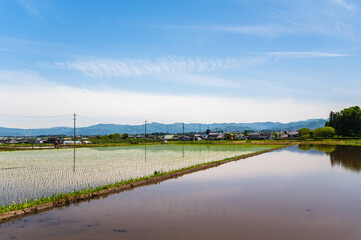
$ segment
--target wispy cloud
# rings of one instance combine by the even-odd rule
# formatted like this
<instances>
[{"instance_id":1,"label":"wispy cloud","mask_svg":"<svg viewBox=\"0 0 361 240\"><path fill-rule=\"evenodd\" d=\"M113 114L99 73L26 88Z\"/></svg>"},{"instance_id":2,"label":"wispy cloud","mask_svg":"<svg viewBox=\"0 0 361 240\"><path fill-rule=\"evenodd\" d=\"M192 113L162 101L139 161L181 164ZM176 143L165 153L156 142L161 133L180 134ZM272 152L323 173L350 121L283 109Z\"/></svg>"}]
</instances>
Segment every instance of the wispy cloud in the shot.
<instances>
[{"instance_id":1,"label":"wispy cloud","mask_svg":"<svg viewBox=\"0 0 361 240\"><path fill-rule=\"evenodd\" d=\"M331 2L332 3L342 8L348 10L346 11L355 12L356 10L355 6L351 4L346 2L347 1L341 0L330 0Z\"/></svg>"},{"instance_id":2,"label":"wispy cloud","mask_svg":"<svg viewBox=\"0 0 361 240\"><path fill-rule=\"evenodd\" d=\"M237 88L241 86L241 84L230 80L218 77L190 74L187 74L183 75L174 75L170 77L167 77L167 80L173 80L174 82L178 82L195 85L200 86L212 87L233 88Z\"/></svg>"},{"instance_id":3,"label":"wispy cloud","mask_svg":"<svg viewBox=\"0 0 361 240\"><path fill-rule=\"evenodd\" d=\"M334 57L343 57L350 56L347 54L334 53L322 52L311 52L307 51L305 52L267 52L266 55L272 56L278 58L321 58L327 57L325 58Z\"/></svg>"},{"instance_id":4,"label":"wispy cloud","mask_svg":"<svg viewBox=\"0 0 361 240\"><path fill-rule=\"evenodd\" d=\"M6 70L0 70L0 83L11 84L19 84L23 85L30 84L38 84L45 81L39 74L33 71L26 71Z\"/></svg>"},{"instance_id":5,"label":"wispy cloud","mask_svg":"<svg viewBox=\"0 0 361 240\"><path fill-rule=\"evenodd\" d=\"M230 58L221 59L201 58L168 57L167 57L163 58L158 58L153 60L149 59L126 60L118 59L96 58L83 58L70 62L60 62L56 63L56 67L67 69L77 70L88 76L95 77L124 76L134 76L165 75L169 75L183 73L204 73L218 71L223 71L245 67L266 62L266 58L262 57L254 57L242 59Z\"/></svg>"},{"instance_id":6,"label":"wispy cloud","mask_svg":"<svg viewBox=\"0 0 361 240\"><path fill-rule=\"evenodd\" d=\"M208 31L221 32L225 32L239 34L255 35L260 36L271 37L275 37L281 35L282 33L289 32L285 27L278 25L274 24L272 24L267 25L260 25L238 26L170 26L170 28L177 28L182 29L197 30Z\"/></svg>"},{"instance_id":7,"label":"wispy cloud","mask_svg":"<svg viewBox=\"0 0 361 240\"><path fill-rule=\"evenodd\" d=\"M340 37L353 38L361 32L359 25L356 23L360 21L359 14L353 14L357 12L357 4L352 4L345 0L327 0L323 1L301 0L294 0L290 1L277 1L276 7L271 5L267 12L255 12L260 15L256 25L254 22L245 20L240 25L198 25L174 26L170 25L166 26L162 26L163 28L191 30L215 32L225 33L240 34L275 38L290 35L304 35L317 34L335 36ZM256 6L265 4L263 0L248 1L248 5L254 4ZM243 5L246 1L236 1Z\"/></svg>"},{"instance_id":8,"label":"wispy cloud","mask_svg":"<svg viewBox=\"0 0 361 240\"><path fill-rule=\"evenodd\" d=\"M167 75L165 76L193 74L204 74L212 72L219 72L244 69L248 67L263 64L284 58L310 58L333 57L341 57L348 56L347 54L320 52L266 52L253 57L243 58L203 58L167 57L152 59L137 59L133 60L125 59L100 58L84 57L73 61L65 62L58 62L54 64L58 68L81 71L84 75L92 77L117 77L121 76L126 77L157 76ZM198 77L196 82L203 82L202 78ZM195 75L187 75L194 78Z\"/></svg>"},{"instance_id":9,"label":"wispy cloud","mask_svg":"<svg viewBox=\"0 0 361 240\"><path fill-rule=\"evenodd\" d=\"M30 81L28 85L16 84L4 84L0 81L0 102L7 102L1 108L2 113L20 115L41 115L45 112L49 115L69 115L75 111L80 115L87 116L107 122L135 124L146 120L167 123L183 121L184 122L242 122L265 121L280 121L285 122L315 117L326 117L330 108L330 103L316 105L312 102L302 102L289 99L277 99L266 101L249 98L241 97L223 97L211 95L187 94L158 94L109 89L90 89L71 86L66 86L50 82L35 83ZM0 125L10 127L41 127L58 126L59 122L18 122L0 119ZM62 103L57 105L52 101L44 101L44 99L53 99L55 95ZM66 123L71 124L71 115ZM89 124L80 121L80 125ZM128 104L118 104L124 101ZM31 99L31 101L24 101L24 99ZM22 72L16 76L22 76ZM82 98L86 101L78 101ZM18 79L25 81L27 79Z\"/></svg>"},{"instance_id":10,"label":"wispy cloud","mask_svg":"<svg viewBox=\"0 0 361 240\"><path fill-rule=\"evenodd\" d=\"M4 48L0 48L0 52L9 52L11 50Z\"/></svg>"},{"instance_id":11,"label":"wispy cloud","mask_svg":"<svg viewBox=\"0 0 361 240\"><path fill-rule=\"evenodd\" d=\"M40 17L41 17L41 16L40 12L36 9L34 2L31 0L18 0L18 3L30 13L35 16Z\"/></svg>"}]
</instances>

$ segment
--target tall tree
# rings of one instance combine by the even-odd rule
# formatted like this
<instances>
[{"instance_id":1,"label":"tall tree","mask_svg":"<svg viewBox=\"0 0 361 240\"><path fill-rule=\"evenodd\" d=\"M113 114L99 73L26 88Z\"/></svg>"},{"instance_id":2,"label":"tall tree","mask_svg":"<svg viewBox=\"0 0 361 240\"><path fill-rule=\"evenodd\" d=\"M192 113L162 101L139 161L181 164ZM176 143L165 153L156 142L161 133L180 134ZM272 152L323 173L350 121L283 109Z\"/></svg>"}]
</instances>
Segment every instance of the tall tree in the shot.
<instances>
[{"instance_id":1,"label":"tall tree","mask_svg":"<svg viewBox=\"0 0 361 240\"><path fill-rule=\"evenodd\" d=\"M329 122L326 122L326 126L328 126L332 127L336 130L336 134L338 135L352 137L360 137L361 135L361 110L359 106L352 106L354 107L346 108L339 112L332 112L331 110L330 115Z\"/></svg>"}]
</instances>

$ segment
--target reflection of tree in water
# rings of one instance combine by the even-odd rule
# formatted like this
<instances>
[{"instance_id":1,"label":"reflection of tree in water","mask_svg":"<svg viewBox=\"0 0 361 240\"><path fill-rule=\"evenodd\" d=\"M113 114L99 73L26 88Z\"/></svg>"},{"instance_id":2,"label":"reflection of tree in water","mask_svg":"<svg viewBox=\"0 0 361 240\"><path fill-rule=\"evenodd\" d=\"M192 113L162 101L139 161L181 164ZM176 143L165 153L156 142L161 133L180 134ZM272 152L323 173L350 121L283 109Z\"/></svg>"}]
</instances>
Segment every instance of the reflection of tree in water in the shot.
<instances>
[{"instance_id":1,"label":"reflection of tree in water","mask_svg":"<svg viewBox=\"0 0 361 240\"><path fill-rule=\"evenodd\" d=\"M336 147L335 145L327 145L309 144L300 144L299 147L300 150L307 151L312 149L316 149L317 151L324 152L328 155L332 152L335 151Z\"/></svg>"},{"instance_id":2,"label":"reflection of tree in water","mask_svg":"<svg viewBox=\"0 0 361 240\"><path fill-rule=\"evenodd\" d=\"M361 172L361 147L355 146L323 145L303 144L302 144L298 146L300 150L307 151L314 149L320 152L324 152L327 154L326 155L330 156L331 165L334 166L340 166L344 168L352 171Z\"/></svg>"},{"instance_id":3,"label":"reflection of tree in water","mask_svg":"<svg viewBox=\"0 0 361 240\"><path fill-rule=\"evenodd\" d=\"M309 144L301 144L298 146L300 150L307 151L313 148L313 145Z\"/></svg>"},{"instance_id":4,"label":"reflection of tree in water","mask_svg":"<svg viewBox=\"0 0 361 240\"><path fill-rule=\"evenodd\" d=\"M349 170L359 172L361 171L361 147L353 146L336 146L336 150L330 154L331 165L334 166L341 166Z\"/></svg>"}]
</instances>

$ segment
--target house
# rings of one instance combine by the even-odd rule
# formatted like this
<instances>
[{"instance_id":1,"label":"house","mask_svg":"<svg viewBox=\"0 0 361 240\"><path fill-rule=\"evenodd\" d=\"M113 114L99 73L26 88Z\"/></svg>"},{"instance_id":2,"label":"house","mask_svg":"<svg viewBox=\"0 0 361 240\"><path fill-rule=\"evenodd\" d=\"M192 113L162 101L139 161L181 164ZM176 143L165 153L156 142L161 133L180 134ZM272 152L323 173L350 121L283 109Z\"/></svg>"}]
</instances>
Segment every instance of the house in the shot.
<instances>
[{"instance_id":1,"label":"house","mask_svg":"<svg viewBox=\"0 0 361 240\"><path fill-rule=\"evenodd\" d=\"M208 140L219 140L218 137L218 133L209 133L206 138Z\"/></svg>"},{"instance_id":2,"label":"house","mask_svg":"<svg viewBox=\"0 0 361 240\"><path fill-rule=\"evenodd\" d=\"M203 140L203 136L200 134L194 134L193 137L194 142L195 141L199 141Z\"/></svg>"},{"instance_id":3,"label":"house","mask_svg":"<svg viewBox=\"0 0 361 240\"><path fill-rule=\"evenodd\" d=\"M165 135L163 139L164 141L175 140L179 140L179 136L175 135Z\"/></svg>"},{"instance_id":4,"label":"house","mask_svg":"<svg viewBox=\"0 0 361 240\"><path fill-rule=\"evenodd\" d=\"M299 136L298 131L289 131L288 133L288 137L293 138L298 138Z\"/></svg>"},{"instance_id":5,"label":"house","mask_svg":"<svg viewBox=\"0 0 361 240\"><path fill-rule=\"evenodd\" d=\"M34 144L43 144L44 142L44 140L42 139L36 139L34 142Z\"/></svg>"},{"instance_id":6,"label":"house","mask_svg":"<svg viewBox=\"0 0 361 240\"><path fill-rule=\"evenodd\" d=\"M269 131L261 131L260 135L260 139L262 139L267 140L272 139L272 133Z\"/></svg>"},{"instance_id":7,"label":"house","mask_svg":"<svg viewBox=\"0 0 361 240\"><path fill-rule=\"evenodd\" d=\"M280 139L285 139L289 137L289 135L285 133L281 133L279 136Z\"/></svg>"},{"instance_id":8,"label":"house","mask_svg":"<svg viewBox=\"0 0 361 240\"><path fill-rule=\"evenodd\" d=\"M46 138L48 139L42 142L47 143L55 144L56 142L61 143L62 143L63 140L59 137L49 137L51 138Z\"/></svg>"},{"instance_id":9,"label":"house","mask_svg":"<svg viewBox=\"0 0 361 240\"><path fill-rule=\"evenodd\" d=\"M246 136L244 134L240 133L238 134L237 134L235 139L238 140L245 140L246 138Z\"/></svg>"},{"instance_id":10,"label":"house","mask_svg":"<svg viewBox=\"0 0 361 240\"><path fill-rule=\"evenodd\" d=\"M251 140L258 140L262 137L261 136L259 132L251 132L253 133L249 133L248 139Z\"/></svg>"},{"instance_id":11,"label":"house","mask_svg":"<svg viewBox=\"0 0 361 240\"><path fill-rule=\"evenodd\" d=\"M224 140L225 138L225 137L224 133L219 133L217 137L217 140Z\"/></svg>"},{"instance_id":12,"label":"house","mask_svg":"<svg viewBox=\"0 0 361 240\"><path fill-rule=\"evenodd\" d=\"M7 144L11 141L7 138L5 137L0 137L0 144Z\"/></svg>"},{"instance_id":13,"label":"house","mask_svg":"<svg viewBox=\"0 0 361 240\"><path fill-rule=\"evenodd\" d=\"M74 141L63 141L63 143L61 144L65 145L69 145L74 144ZM82 144L82 142L80 141L75 141L75 144Z\"/></svg>"},{"instance_id":14,"label":"house","mask_svg":"<svg viewBox=\"0 0 361 240\"><path fill-rule=\"evenodd\" d=\"M191 141L192 140L191 137L187 136L183 136L178 139L181 141Z\"/></svg>"}]
</instances>

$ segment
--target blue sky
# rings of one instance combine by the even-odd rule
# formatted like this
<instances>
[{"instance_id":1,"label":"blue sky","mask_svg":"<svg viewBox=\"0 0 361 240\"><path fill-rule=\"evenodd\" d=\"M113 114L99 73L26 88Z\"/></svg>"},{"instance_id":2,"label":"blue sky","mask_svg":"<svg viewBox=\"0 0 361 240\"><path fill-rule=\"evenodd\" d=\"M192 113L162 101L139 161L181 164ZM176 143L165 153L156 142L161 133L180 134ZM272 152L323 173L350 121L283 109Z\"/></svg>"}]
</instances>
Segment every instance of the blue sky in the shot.
<instances>
[{"instance_id":1,"label":"blue sky","mask_svg":"<svg viewBox=\"0 0 361 240\"><path fill-rule=\"evenodd\" d=\"M173 122L239 122L272 121L286 122L311 118L327 118L329 111L360 104L361 74L360 62L361 40L361 5L358 1L344 0L268 0L148 0L96 1L5 0L0 2L0 101L4 104L0 104L0 126L13 127L44 127L62 125L71 125L71 119L22 118L8 115L43 116L70 115L74 112L93 120L79 123L84 126L98 122L138 124L146 120L168 123Z\"/></svg>"}]
</instances>

